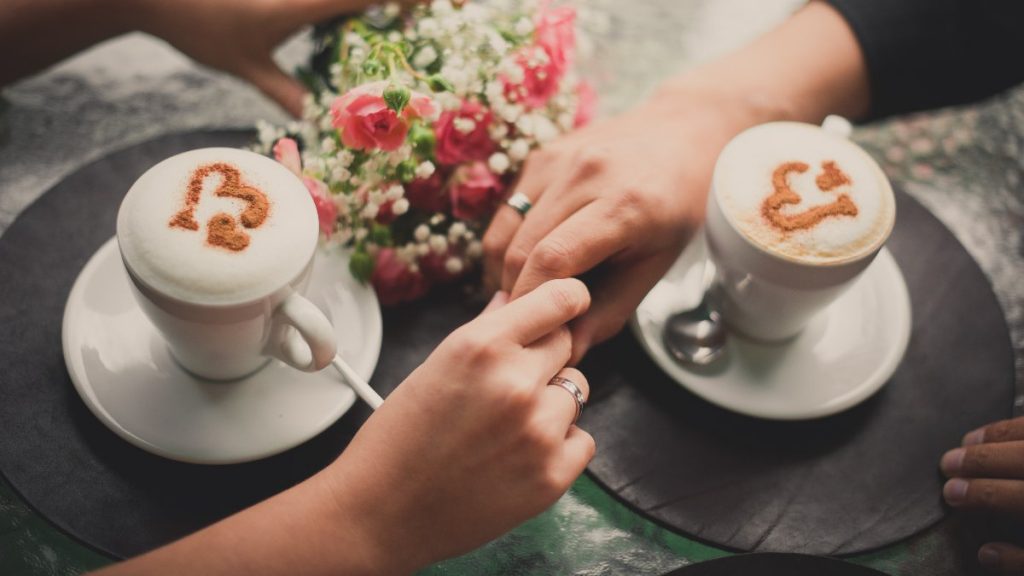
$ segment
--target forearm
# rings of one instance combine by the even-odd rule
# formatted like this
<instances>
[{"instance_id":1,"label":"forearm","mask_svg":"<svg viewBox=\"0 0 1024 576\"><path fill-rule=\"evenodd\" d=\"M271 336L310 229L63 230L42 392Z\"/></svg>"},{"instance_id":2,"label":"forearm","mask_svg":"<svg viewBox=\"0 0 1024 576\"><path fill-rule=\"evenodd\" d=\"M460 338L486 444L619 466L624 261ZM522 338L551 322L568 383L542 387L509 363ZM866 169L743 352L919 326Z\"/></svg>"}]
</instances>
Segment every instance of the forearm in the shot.
<instances>
[{"instance_id":1,"label":"forearm","mask_svg":"<svg viewBox=\"0 0 1024 576\"><path fill-rule=\"evenodd\" d=\"M132 30L134 25L130 11L121 6L123 0L6 0L0 11L0 87L46 67L96 43Z\"/></svg>"},{"instance_id":2,"label":"forearm","mask_svg":"<svg viewBox=\"0 0 1024 576\"><path fill-rule=\"evenodd\" d=\"M97 576L184 574L265 576L298 574L309 575L339 575L354 576L384 574L395 574L374 551L376 547L361 530L362 518L348 516L344 502L336 492L336 483L320 474L284 492L171 544L98 572Z\"/></svg>"},{"instance_id":3,"label":"forearm","mask_svg":"<svg viewBox=\"0 0 1024 576\"><path fill-rule=\"evenodd\" d=\"M698 94L718 104L716 108L729 108L732 120L738 124L753 124L775 120L792 120L818 123L828 114L837 114L856 119L866 115L870 104L868 74L862 51L849 25L835 9L823 2L814 1L807 5L778 27L739 50L666 82L653 98L657 101L668 102L679 99L680 94Z\"/></svg>"}]
</instances>

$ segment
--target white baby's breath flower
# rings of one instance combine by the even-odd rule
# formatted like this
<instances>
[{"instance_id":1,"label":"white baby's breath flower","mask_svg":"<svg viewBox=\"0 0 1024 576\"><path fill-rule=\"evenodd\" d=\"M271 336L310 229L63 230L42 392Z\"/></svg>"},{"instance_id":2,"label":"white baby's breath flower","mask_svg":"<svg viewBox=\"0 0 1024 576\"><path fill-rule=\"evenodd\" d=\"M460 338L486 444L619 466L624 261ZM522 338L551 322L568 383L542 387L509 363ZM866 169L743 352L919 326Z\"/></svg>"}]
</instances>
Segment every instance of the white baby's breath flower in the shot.
<instances>
[{"instance_id":1,"label":"white baby's breath flower","mask_svg":"<svg viewBox=\"0 0 1024 576\"><path fill-rule=\"evenodd\" d=\"M338 166L332 170L330 175L332 182L339 183L339 184L344 183L351 177L351 173L348 169Z\"/></svg>"},{"instance_id":2,"label":"white baby's breath flower","mask_svg":"<svg viewBox=\"0 0 1024 576\"><path fill-rule=\"evenodd\" d=\"M478 259L482 254L482 243L479 241L472 241L468 246L466 250L466 255L472 259Z\"/></svg>"},{"instance_id":3,"label":"white baby's breath flower","mask_svg":"<svg viewBox=\"0 0 1024 576\"><path fill-rule=\"evenodd\" d=\"M534 134L538 142L543 143L549 142L554 139L559 135L559 130L549 118L540 114L533 114L533 128Z\"/></svg>"},{"instance_id":4,"label":"white baby's breath flower","mask_svg":"<svg viewBox=\"0 0 1024 576\"><path fill-rule=\"evenodd\" d=\"M461 259L455 257L451 257L446 260L445 265L446 270L451 274L459 274L463 269L464 265Z\"/></svg>"},{"instance_id":5,"label":"white baby's breath flower","mask_svg":"<svg viewBox=\"0 0 1024 576\"><path fill-rule=\"evenodd\" d=\"M435 253L440 254L446 252L448 248L448 244L447 240L444 236L437 234L430 236L429 243L431 248Z\"/></svg>"},{"instance_id":6,"label":"white baby's breath flower","mask_svg":"<svg viewBox=\"0 0 1024 576\"><path fill-rule=\"evenodd\" d=\"M454 243L458 242L465 233L467 229L466 225L462 222L455 222L450 226L448 233L450 242Z\"/></svg>"},{"instance_id":7,"label":"white baby's breath flower","mask_svg":"<svg viewBox=\"0 0 1024 576\"><path fill-rule=\"evenodd\" d=\"M500 152L496 152L489 157L488 161L488 165L491 170L497 174L504 174L509 169L510 165L509 157L505 154Z\"/></svg>"},{"instance_id":8,"label":"white baby's breath flower","mask_svg":"<svg viewBox=\"0 0 1024 576\"><path fill-rule=\"evenodd\" d=\"M476 127L476 123L472 118L458 117L453 120L453 127L459 132L463 134L468 134L474 131Z\"/></svg>"},{"instance_id":9,"label":"white baby's breath flower","mask_svg":"<svg viewBox=\"0 0 1024 576\"><path fill-rule=\"evenodd\" d=\"M503 122L498 122L490 125L488 131L490 136L492 140L499 141L505 138L508 134L508 126Z\"/></svg>"},{"instance_id":10,"label":"white baby's breath flower","mask_svg":"<svg viewBox=\"0 0 1024 576\"><path fill-rule=\"evenodd\" d=\"M384 203L386 198L384 192L380 190L372 190L368 196L369 204L379 205Z\"/></svg>"},{"instance_id":11,"label":"white baby's breath flower","mask_svg":"<svg viewBox=\"0 0 1024 576\"><path fill-rule=\"evenodd\" d=\"M368 235L368 229L364 228L360 228L355 231L354 236L357 241L361 241L365 239Z\"/></svg>"},{"instance_id":12,"label":"white baby's breath flower","mask_svg":"<svg viewBox=\"0 0 1024 576\"><path fill-rule=\"evenodd\" d=\"M439 56L433 46L428 45L417 52L414 57L412 62L414 66L421 69L427 67L436 61Z\"/></svg>"},{"instance_id":13,"label":"white baby's breath flower","mask_svg":"<svg viewBox=\"0 0 1024 576\"><path fill-rule=\"evenodd\" d=\"M354 155L350 150L346 149L341 149L336 156L338 162L340 166L348 168L354 160Z\"/></svg>"},{"instance_id":14,"label":"white baby's breath flower","mask_svg":"<svg viewBox=\"0 0 1024 576\"><path fill-rule=\"evenodd\" d=\"M415 172L415 176L420 179L426 179L432 176L435 171L435 167L433 163L429 161L423 161L416 167Z\"/></svg>"},{"instance_id":15,"label":"white baby's breath flower","mask_svg":"<svg viewBox=\"0 0 1024 576\"><path fill-rule=\"evenodd\" d=\"M425 256L429 254L431 249L427 242L421 242L416 245L416 251L417 255L421 257Z\"/></svg>"},{"instance_id":16,"label":"white baby's breath flower","mask_svg":"<svg viewBox=\"0 0 1024 576\"><path fill-rule=\"evenodd\" d=\"M430 219L430 224L434 226L439 225L444 222L446 218L443 213L435 213Z\"/></svg>"},{"instance_id":17,"label":"white baby's breath flower","mask_svg":"<svg viewBox=\"0 0 1024 576\"><path fill-rule=\"evenodd\" d=\"M414 274L419 273L420 269L419 265L416 263L411 263L408 268L410 272Z\"/></svg>"},{"instance_id":18,"label":"white baby's breath flower","mask_svg":"<svg viewBox=\"0 0 1024 576\"><path fill-rule=\"evenodd\" d=\"M332 137L329 136L324 138L321 143L321 148L322 152L329 154L333 153L336 149L336 140Z\"/></svg>"},{"instance_id":19,"label":"white baby's breath flower","mask_svg":"<svg viewBox=\"0 0 1024 576\"><path fill-rule=\"evenodd\" d=\"M330 115L325 115L320 118L318 123L319 127L322 132L328 132L334 129L333 125L333 121Z\"/></svg>"},{"instance_id":20,"label":"white baby's breath flower","mask_svg":"<svg viewBox=\"0 0 1024 576\"><path fill-rule=\"evenodd\" d=\"M530 151L530 147L527 141L521 138L514 140L508 150L508 154L511 159L518 162L525 160Z\"/></svg>"},{"instance_id":21,"label":"white baby's breath flower","mask_svg":"<svg viewBox=\"0 0 1024 576\"><path fill-rule=\"evenodd\" d=\"M385 193L386 199L390 201L395 201L403 197L405 192L403 187L399 184L394 184L389 187Z\"/></svg>"},{"instance_id":22,"label":"white baby's breath flower","mask_svg":"<svg viewBox=\"0 0 1024 576\"><path fill-rule=\"evenodd\" d=\"M575 120L572 114L566 113L561 113L557 119L557 123L559 127L563 132L567 132L571 130L574 126Z\"/></svg>"},{"instance_id":23,"label":"white baby's breath flower","mask_svg":"<svg viewBox=\"0 0 1024 576\"><path fill-rule=\"evenodd\" d=\"M436 37L440 31L437 20L430 17L421 19L417 26L417 30L420 36L430 39Z\"/></svg>"},{"instance_id":24,"label":"white baby's breath flower","mask_svg":"<svg viewBox=\"0 0 1024 576\"><path fill-rule=\"evenodd\" d=\"M533 23L530 19L525 17L522 17L516 22L514 30L517 35L521 36L525 36L533 32L534 27Z\"/></svg>"},{"instance_id":25,"label":"white baby's breath flower","mask_svg":"<svg viewBox=\"0 0 1024 576\"><path fill-rule=\"evenodd\" d=\"M408 212L410 205L409 201L405 198L399 198L392 203L391 209L392 213L397 216L400 216Z\"/></svg>"},{"instance_id":26,"label":"white baby's breath flower","mask_svg":"<svg viewBox=\"0 0 1024 576\"><path fill-rule=\"evenodd\" d=\"M424 224L420 224L414 231L414 237L418 242L424 242L428 240L430 236L430 230L428 226Z\"/></svg>"},{"instance_id":27,"label":"white baby's breath flower","mask_svg":"<svg viewBox=\"0 0 1024 576\"><path fill-rule=\"evenodd\" d=\"M366 219L370 220L374 219L378 216L380 208L378 204L370 202L366 205L361 212L361 216Z\"/></svg>"}]
</instances>

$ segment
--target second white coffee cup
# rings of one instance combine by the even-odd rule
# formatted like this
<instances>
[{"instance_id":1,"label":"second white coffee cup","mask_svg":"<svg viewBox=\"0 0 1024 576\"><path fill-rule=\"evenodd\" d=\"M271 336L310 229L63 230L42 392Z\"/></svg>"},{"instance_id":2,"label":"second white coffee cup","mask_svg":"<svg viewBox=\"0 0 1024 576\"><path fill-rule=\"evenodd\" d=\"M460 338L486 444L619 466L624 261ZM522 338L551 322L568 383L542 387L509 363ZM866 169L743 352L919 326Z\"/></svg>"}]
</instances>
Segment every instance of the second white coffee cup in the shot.
<instances>
[{"instance_id":1,"label":"second white coffee cup","mask_svg":"<svg viewBox=\"0 0 1024 576\"><path fill-rule=\"evenodd\" d=\"M709 196L705 229L709 259L717 269L710 293L711 301L731 328L758 341L780 341L797 335L817 313L834 301L870 264L889 236L895 222L895 204L891 186L879 167L866 152L848 139L848 123L835 117L823 127L791 122L779 122L757 126L739 135L727 145L718 159Z\"/></svg>"}]
</instances>

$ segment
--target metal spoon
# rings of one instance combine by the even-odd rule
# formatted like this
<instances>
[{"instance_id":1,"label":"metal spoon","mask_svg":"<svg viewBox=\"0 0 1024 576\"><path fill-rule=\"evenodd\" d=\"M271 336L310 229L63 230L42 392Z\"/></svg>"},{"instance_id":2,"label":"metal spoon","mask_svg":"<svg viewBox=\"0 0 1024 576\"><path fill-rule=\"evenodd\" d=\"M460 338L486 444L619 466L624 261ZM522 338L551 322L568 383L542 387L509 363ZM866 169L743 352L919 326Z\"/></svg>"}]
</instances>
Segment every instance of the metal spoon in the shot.
<instances>
[{"instance_id":1,"label":"metal spoon","mask_svg":"<svg viewBox=\"0 0 1024 576\"><path fill-rule=\"evenodd\" d=\"M695 308L673 314L666 320L662 336L664 346L677 363L684 366L691 365L705 366L715 361L725 349L728 333L718 311L713 308L709 301L709 292L715 273L715 267L711 261L706 260L702 279L703 293L702 300Z\"/></svg>"}]
</instances>

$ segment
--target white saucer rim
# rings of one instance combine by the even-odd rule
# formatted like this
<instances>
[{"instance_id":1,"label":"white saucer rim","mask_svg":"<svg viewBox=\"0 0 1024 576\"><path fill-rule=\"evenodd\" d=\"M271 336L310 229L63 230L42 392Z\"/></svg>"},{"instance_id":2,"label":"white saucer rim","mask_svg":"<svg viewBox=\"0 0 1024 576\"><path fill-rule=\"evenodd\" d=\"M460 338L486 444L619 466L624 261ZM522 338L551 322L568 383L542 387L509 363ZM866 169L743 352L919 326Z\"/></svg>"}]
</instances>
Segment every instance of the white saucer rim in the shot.
<instances>
[{"instance_id":1,"label":"white saucer rim","mask_svg":"<svg viewBox=\"0 0 1024 576\"><path fill-rule=\"evenodd\" d=\"M892 271L892 281L899 295L890 295L896 303L897 317L893 321L899 331L895 346L884 356L876 369L865 377L862 384L812 409L789 411L767 408L760 410L752 409L748 406L729 403L704 393L701 386L694 385L675 373L688 374L687 370L674 362L660 347L660 341L654 344L648 340L640 323L639 314L643 303L631 317L630 328L643 349L665 375L678 385L701 399L719 407L745 416L774 421L807 421L831 416L848 410L872 397L886 384L901 362L909 345L913 325L910 296L902 271L889 250L884 246L865 274L871 273L876 267L889 267Z\"/></svg>"},{"instance_id":2,"label":"white saucer rim","mask_svg":"<svg viewBox=\"0 0 1024 576\"><path fill-rule=\"evenodd\" d=\"M61 330L62 353L65 363L65 368L77 393L92 414L118 437L143 450L170 460L191 464L206 465L230 465L257 461L280 454L296 447L317 436L336 422L356 403L356 393L339 381L339 386L345 387L344 398L337 403L335 409L329 413L315 426L291 442L287 442L270 449L232 458L202 457L192 457L167 449L141 438L125 428L104 409L91 388L83 383L72 366L76 364L69 339L73 329L71 325L71 304L81 297L80 292L85 290L85 283L109 252L117 252L116 235L104 242L92 255L80 271L65 302ZM383 339L383 323L381 310L376 295L371 289L368 294L373 300L371 315L371 328L367 341L373 354L368 355L367 365L371 367L364 376L368 381L378 366ZM316 250L323 252L328 249L320 245Z\"/></svg>"}]
</instances>

